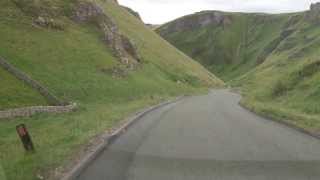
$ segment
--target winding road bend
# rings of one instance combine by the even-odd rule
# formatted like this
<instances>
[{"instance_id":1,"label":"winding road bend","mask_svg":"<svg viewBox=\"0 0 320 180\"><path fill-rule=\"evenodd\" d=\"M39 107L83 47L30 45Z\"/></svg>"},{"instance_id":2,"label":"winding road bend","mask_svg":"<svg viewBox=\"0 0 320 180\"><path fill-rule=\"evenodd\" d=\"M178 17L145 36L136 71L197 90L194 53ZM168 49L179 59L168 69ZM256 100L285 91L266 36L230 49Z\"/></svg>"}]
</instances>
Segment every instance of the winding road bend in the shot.
<instances>
[{"instance_id":1,"label":"winding road bend","mask_svg":"<svg viewBox=\"0 0 320 180\"><path fill-rule=\"evenodd\" d=\"M227 90L214 90L207 95L202 96L190 97L176 103L168 105L145 115L126 132L122 135L79 175L78 180L320 180L320 140L307 135L285 126L258 116L246 110L238 105L240 96Z\"/></svg>"}]
</instances>

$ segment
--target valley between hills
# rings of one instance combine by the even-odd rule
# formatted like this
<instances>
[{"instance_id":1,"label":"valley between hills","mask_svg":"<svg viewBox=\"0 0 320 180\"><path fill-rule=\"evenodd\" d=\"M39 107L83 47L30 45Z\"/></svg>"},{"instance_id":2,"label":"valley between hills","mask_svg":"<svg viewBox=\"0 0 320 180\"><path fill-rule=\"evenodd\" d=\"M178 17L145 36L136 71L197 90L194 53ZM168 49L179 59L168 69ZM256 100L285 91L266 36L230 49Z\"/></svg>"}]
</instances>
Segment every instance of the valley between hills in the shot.
<instances>
[{"instance_id":1,"label":"valley between hills","mask_svg":"<svg viewBox=\"0 0 320 180\"><path fill-rule=\"evenodd\" d=\"M0 152L0 179L17 180L50 179L60 177L67 165L77 157L95 137L110 131L123 123L123 119L144 108L181 96L194 96L207 93L212 89L230 88L240 93L243 97L240 103L252 111L279 121L288 123L318 135L320 130L320 4L313 4L308 11L288 14L236 13L216 11L204 11L183 17L162 25L145 25L137 12L121 5L115 0L0 0ZM37 153L25 153L17 136L15 126L22 123L27 124L34 140ZM194 100L200 104L204 102L213 106L222 100L219 92L228 97L236 96L222 90L209 95L217 102L213 103L204 97ZM188 108L192 114L199 114L200 109L191 110L195 104L189 101ZM239 110L237 102L231 101L232 108ZM189 120L191 126L195 124L182 113L178 115ZM305 142L299 133L295 135ZM205 122L216 123L211 121L205 117ZM205 108L206 112L210 110L209 106ZM178 106L177 110L182 111Z\"/></svg>"},{"instance_id":2,"label":"valley between hills","mask_svg":"<svg viewBox=\"0 0 320 180\"><path fill-rule=\"evenodd\" d=\"M161 36L182 51L197 61L228 84L241 92L244 97L240 103L255 112L272 118L290 123L319 134L320 122L320 40L320 2L311 5L309 10L304 12L280 14L246 13L234 13L215 11L205 11L185 16L163 25L156 30Z\"/></svg>"}]
</instances>

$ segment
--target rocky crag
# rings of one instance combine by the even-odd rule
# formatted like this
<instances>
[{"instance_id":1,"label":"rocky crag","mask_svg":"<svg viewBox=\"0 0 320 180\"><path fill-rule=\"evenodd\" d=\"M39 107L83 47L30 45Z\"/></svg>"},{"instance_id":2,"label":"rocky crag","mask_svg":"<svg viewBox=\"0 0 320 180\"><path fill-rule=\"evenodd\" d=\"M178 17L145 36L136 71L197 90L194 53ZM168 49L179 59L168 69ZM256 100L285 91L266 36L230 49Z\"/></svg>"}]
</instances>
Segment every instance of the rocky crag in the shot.
<instances>
[{"instance_id":1,"label":"rocky crag","mask_svg":"<svg viewBox=\"0 0 320 180\"><path fill-rule=\"evenodd\" d=\"M244 96L243 100L243 104L257 112L278 119L292 120L296 124L300 126L309 128L313 130L320 126L319 120L320 114L320 89L319 85L320 73L319 59L320 53L320 3L313 3L307 11L283 14L247 13L235 13L227 12L218 14L214 11L208 11L187 16L168 23L155 30L172 44L182 51L198 61L209 70L231 84L241 89Z\"/></svg>"},{"instance_id":2,"label":"rocky crag","mask_svg":"<svg viewBox=\"0 0 320 180\"><path fill-rule=\"evenodd\" d=\"M307 16L308 20L312 21L316 23L320 23L320 2L312 4L311 3L310 9L307 13Z\"/></svg>"},{"instance_id":3,"label":"rocky crag","mask_svg":"<svg viewBox=\"0 0 320 180\"><path fill-rule=\"evenodd\" d=\"M163 25L156 30L159 34L181 50L200 62L214 73L223 75L228 74L226 78L229 79L236 77L261 64L273 53L278 53L294 46L293 42L298 43L299 38L290 37L297 34L301 34L308 31L307 26L318 25L320 22L320 3L315 3L310 6L310 10L305 12L275 15L259 13L245 14L247 13L233 13L214 11L204 11L183 17ZM311 35L305 34L303 39L306 41L312 41ZM292 52L291 59L298 57L301 51L297 52Z\"/></svg>"},{"instance_id":4,"label":"rocky crag","mask_svg":"<svg viewBox=\"0 0 320 180\"><path fill-rule=\"evenodd\" d=\"M111 73L116 76L120 75L126 75L128 71L133 69L140 63L140 57L137 49L133 42L129 38L122 34L120 32L117 26L110 17L109 18L97 4L91 2L81 1L77 1L72 7L69 14L62 13L60 9L52 10L46 10L41 6L37 6L25 0L17 1L12 1L25 13L33 17L33 26L36 26L44 28L49 28L55 30L64 31L67 26L63 20L61 20L61 15L69 18L77 23L91 23L98 27L104 34L103 41L112 48L114 54L119 60L120 66L113 68ZM60 113L72 111L76 106L75 104L69 105L72 103L62 101L54 95L45 87L38 82L34 80L29 76L18 69L2 58L0 56L0 66L17 78L41 94L48 102L48 104L53 106L44 106L26 107L18 109L8 109L10 110L0 112L0 118L8 118L28 116L41 112Z\"/></svg>"},{"instance_id":5,"label":"rocky crag","mask_svg":"<svg viewBox=\"0 0 320 180\"><path fill-rule=\"evenodd\" d=\"M196 14L183 17L174 21L167 26L163 26L163 28L161 31L161 35L169 34L174 32L178 32L191 30L208 26L212 25L213 26L226 26L232 22L232 17L222 12L216 11L205 11L197 13Z\"/></svg>"},{"instance_id":6,"label":"rocky crag","mask_svg":"<svg viewBox=\"0 0 320 180\"><path fill-rule=\"evenodd\" d=\"M132 68L139 63L140 59L138 52L133 42L129 38L122 34L120 32L117 26L112 19L107 16L99 6L93 3L89 2L81 2L76 5L75 8L74 14L72 15L72 19L77 22L82 23L94 23L104 34L104 41L113 49L115 54L120 60L120 62L130 68Z\"/></svg>"},{"instance_id":7,"label":"rocky crag","mask_svg":"<svg viewBox=\"0 0 320 180\"><path fill-rule=\"evenodd\" d=\"M130 8L125 6L120 6L122 7L126 10L131 14L136 17L140 20L142 21L142 19L139 13Z\"/></svg>"},{"instance_id":8,"label":"rocky crag","mask_svg":"<svg viewBox=\"0 0 320 180\"><path fill-rule=\"evenodd\" d=\"M54 9L47 9L45 4L50 2L35 2L35 0L13 0L18 7L20 7L23 12L30 15L34 18L34 25L46 28L49 28L57 30L64 30L68 25L61 19L65 18L69 18L74 21L78 23L92 23L100 29L104 34L103 41L114 50L114 55L118 58L121 65L129 69L133 69L140 61L140 57L137 49L134 42L120 32L116 24L111 18L107 16L99 5L95 3L90 1L86 1L76 0L67 8L62 5L58 6ZM139 17L139 15L132 10L127 9L130 13L134 13L135 16ZM108 1L112 1L112 3L119 3L115 0L105 0Z\"/></svg>"}]
</instances>

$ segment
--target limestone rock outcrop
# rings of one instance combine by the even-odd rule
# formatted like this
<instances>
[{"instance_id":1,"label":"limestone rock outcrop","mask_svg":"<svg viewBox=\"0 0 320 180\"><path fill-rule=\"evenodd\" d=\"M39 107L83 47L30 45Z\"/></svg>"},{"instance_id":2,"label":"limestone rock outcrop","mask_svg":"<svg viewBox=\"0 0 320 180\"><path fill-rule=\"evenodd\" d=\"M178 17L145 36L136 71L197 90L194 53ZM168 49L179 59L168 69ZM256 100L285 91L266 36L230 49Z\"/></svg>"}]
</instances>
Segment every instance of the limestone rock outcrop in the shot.
<instances>
[{"instance_id":1,"label":"limestone rock outcrop","mask_svg":"<svg viewBox=\"0 0 320 180\"><path fill-rule=\"evenodd\" d=\"M316 11L320 12L320 2L316 3L311 4L310 10L312 11Z\"/></svg>"},{"instance_id":2,"label":"limestone rock outcrop","mask_svg":"<svg viewBox=\"0 0 320 180\"><path fill-rule=\"evenodd\" d=\"M316 3L311 4L310 9L307 13L307 18L308 20L316 23L320 23L320 2Z\"/></svg>"},{"instance_id":3,"label":"limestone rock outcrop","mask_svg":"<svg viewBox=\"0 0 320 180\"><path fill-rule=\"evenodd\" d=\"M140 20L142 21L142 19L139 13L130 8L125 6L120 6L125 9L131 14L136 17Z\"/></svg>"},{"instance_id":4,"label":"limestone rock outcrop","mask_svg":"<svg viewBox=\"0 0 320 180\"><path fill-rule=\"evenodd\" d=\"M115 54L120 60L121 64L123 64L130 68L132 68L139 63L140 59L137 49L134 43L127 37L121 34L117 26L113 21L113 20L106 15L101 7L96 4L89 2L79 2L75 7L73 16L73 20L80 23L86 22L87 23L92 23L98 27L104 34L104 40L113 50Z\"/></svg>"},{"instance_id":5,"label":"limestone rock outcrop","mask_svg":"<svg viewBox=\"0 0 320 180\"><path fill-rule=\"evenodd\" d=\"M38 16L38 17L33 20L33 21L35 25L43 27L48 28L59 30L64 30L65 28L65 24L62 22L53 18L46 17L42 16Z\"/></svg>"},{"instance_id":6,"label":"limestone rock outcrop","mask_svg":"<svg viewBox=\"0 0 320 180\"><path fill-rule=\"evenodd\" d=\"M166 29L162 31L162 33L167 34L174 32L178 32L183 31L195 29L200 27L204 27L212 25L215 26L224 26L228 25L232 23L232 19L227 15L222 12L216 11L204 11L198 13L194 15L186 16L176 20L176 23L172 23L166 27Z\"/></svg>"}]
</instances>

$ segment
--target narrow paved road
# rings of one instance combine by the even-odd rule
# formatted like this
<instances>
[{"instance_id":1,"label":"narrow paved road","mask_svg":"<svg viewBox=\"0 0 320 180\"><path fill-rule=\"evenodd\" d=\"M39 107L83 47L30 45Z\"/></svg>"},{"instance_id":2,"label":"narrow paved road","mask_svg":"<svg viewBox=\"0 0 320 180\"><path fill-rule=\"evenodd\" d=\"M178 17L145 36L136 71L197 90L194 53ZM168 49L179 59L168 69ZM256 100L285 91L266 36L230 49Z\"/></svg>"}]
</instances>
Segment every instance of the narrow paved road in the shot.
<instances>
[{"instance_id":1,"label":"narrow paved road","mask_svg":"<svg viewBox=\"0 0 320 180\"><path fill-rule=\"evenodd\" d=\"M164 107L146 115L108 148L77 178L81 180L320 180L320 140L314 138L282 125L260 117L249 112L238 105L241 96L225 90L215 90L204 96L191 97L171 105Z\"/></svg>"}]
</instances>

